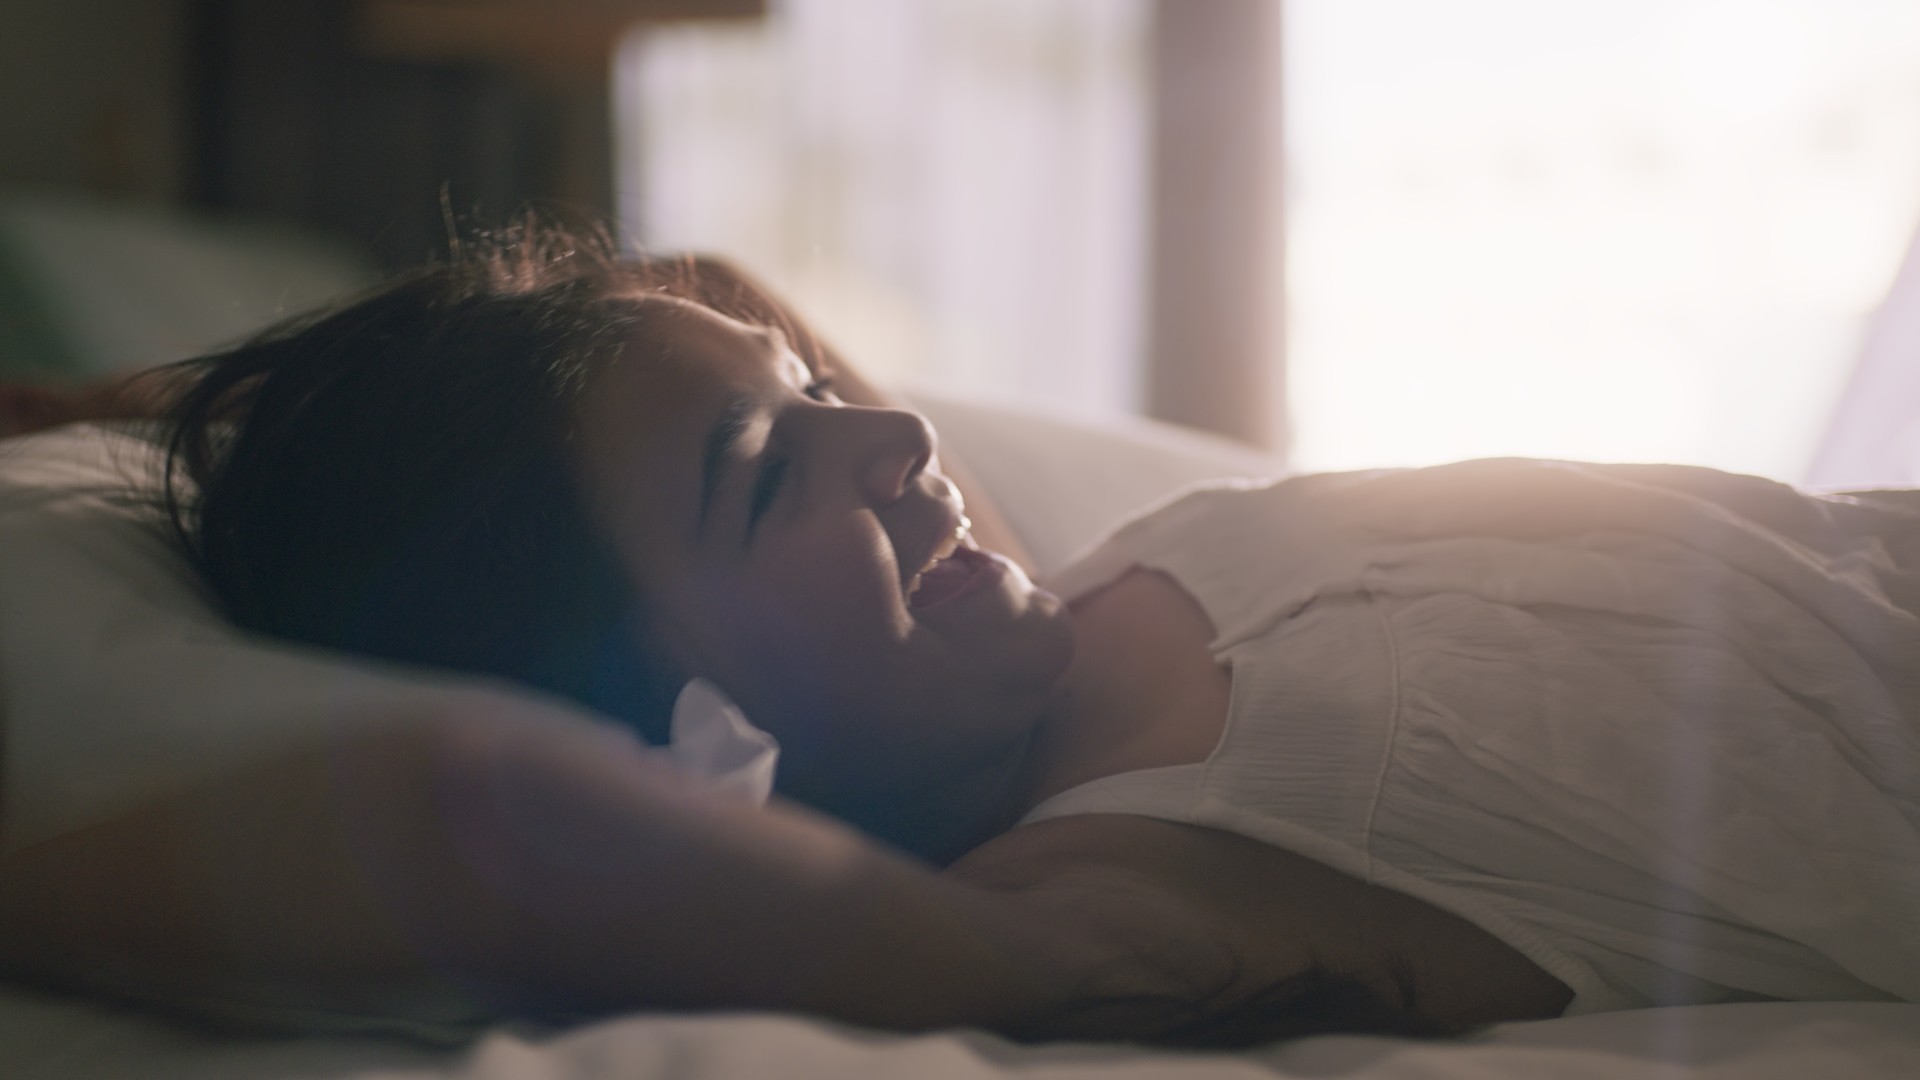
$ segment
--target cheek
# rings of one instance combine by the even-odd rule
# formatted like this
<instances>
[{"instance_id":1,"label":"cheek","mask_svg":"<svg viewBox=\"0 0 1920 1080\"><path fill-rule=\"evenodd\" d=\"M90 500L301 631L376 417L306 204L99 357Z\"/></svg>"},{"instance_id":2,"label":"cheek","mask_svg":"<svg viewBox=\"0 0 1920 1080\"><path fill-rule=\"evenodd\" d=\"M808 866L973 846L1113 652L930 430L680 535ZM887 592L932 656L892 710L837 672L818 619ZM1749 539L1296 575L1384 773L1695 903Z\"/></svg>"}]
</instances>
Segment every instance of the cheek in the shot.
<instances>
[{"instance_id":1,"label":"cheek","mask_svg":"<svg viewBox=\"0 0 1920 1080\"><path fill-rule=\"evenodd\" d=\"M858 699L886 669L913 626L900 605L891 556L884 540L851 529L834 536L791 538L737 574L717 575L695 592L702 664L760 723L775 724L780 716L816 714Z\"/></svg>"},{"instance_id":2,"label":"cheek","mask_svg":"<svg viewBox=\"0 0 1920 1080\"><path fill-rule=\"evenodd\" d=\"M778 628L783 645L800 653L833 652L857 653L884 647L905 637L912 625L899 600L896 569L886 537L865 529L849 528L810 536L803 534L784 539L758 559L735 581L736 617Z\"/></svg>"}]
</instances>

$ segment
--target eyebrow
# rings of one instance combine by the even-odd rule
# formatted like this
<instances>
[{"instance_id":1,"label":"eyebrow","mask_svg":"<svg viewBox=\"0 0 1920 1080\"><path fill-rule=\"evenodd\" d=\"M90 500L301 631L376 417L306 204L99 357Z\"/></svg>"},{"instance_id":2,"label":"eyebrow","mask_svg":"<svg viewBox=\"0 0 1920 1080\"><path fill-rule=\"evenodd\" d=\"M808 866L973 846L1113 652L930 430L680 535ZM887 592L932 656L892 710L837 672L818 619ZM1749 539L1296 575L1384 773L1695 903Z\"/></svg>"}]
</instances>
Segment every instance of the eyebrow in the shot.
<instances>
[{"instance_id":1,"label":"eyebrow","mask_svg":"<svg viewBox=\"0 0 1920 1080\"><path fill-rule=\"evenodd\" d=\"M708 516L722 477L727 460L732 457L747 429L754 402L752 395L743 394L732 398L726 403L706 437L702 461L701 495L696 529L698 533L704 533Z\"/></svg>"}]
</instances>

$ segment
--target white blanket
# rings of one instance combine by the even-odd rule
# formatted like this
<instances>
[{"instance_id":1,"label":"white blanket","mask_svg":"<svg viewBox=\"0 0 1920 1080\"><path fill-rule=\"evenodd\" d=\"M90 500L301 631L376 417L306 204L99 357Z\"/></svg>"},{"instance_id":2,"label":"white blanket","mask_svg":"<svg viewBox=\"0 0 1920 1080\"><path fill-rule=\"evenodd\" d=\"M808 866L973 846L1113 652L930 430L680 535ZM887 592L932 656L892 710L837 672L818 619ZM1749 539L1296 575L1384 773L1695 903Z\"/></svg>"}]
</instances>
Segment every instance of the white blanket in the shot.
<instances>
[{"instance_id":1,"label":"white blanket","mask_svg":"<svg viewBox=\"0 0 1920 1080\"><path fill-rule=\"evenodd\" d=\"M1177 1055L1112 1047L1018 1047L974 1032L900 1038L778 1016L635 1017L607 1021L553 1036L499 1029L467 1045L442 1049L371 1039L234 1039L172 1026L94 1005L16 992L0 992L0 1045L7 1048L4 1074L12 1080L83 1080L137 1076L154 1080L238 1080L258 1077L373 1080L503 1080L620 1077L635 1080L741 1080L745 1078L981 1080L1010 1077L1052 1080L1136 1080L1174 1076L1187 1080L1274 1080L1278 1078L1539 1080L1647 1080L1679 1076L1732 1080L1898 1080L1920 1076L1920 1004L1744 1004L1620 1012L1501 1027L1473 1041L1424 1043L1379 1038L1322 1037L1231 1055Z\"/></svg>"}]
</instances>

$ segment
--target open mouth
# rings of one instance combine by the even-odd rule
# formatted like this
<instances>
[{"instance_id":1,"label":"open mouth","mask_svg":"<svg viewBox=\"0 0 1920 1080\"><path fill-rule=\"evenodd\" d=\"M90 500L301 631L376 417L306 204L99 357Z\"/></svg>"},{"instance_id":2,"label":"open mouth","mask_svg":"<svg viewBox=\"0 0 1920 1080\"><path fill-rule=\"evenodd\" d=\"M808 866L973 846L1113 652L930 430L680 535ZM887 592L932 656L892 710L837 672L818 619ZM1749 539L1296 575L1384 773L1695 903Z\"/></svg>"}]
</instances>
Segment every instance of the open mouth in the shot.
<instances>
[{"instance_id":1,"label":"open mouth","mask_svg":"<svg viewBox=\"0 0 1920 1080\"><path fill-rule=\"evenodd\" d=\"M991 557L973 546L969 531L971 523L963 516L951 534L937 545L925 564L907 581L905 592L909 607L919 609L949 600L965 591L981 570L992 563Z\"/></svg>"}]
</instances>

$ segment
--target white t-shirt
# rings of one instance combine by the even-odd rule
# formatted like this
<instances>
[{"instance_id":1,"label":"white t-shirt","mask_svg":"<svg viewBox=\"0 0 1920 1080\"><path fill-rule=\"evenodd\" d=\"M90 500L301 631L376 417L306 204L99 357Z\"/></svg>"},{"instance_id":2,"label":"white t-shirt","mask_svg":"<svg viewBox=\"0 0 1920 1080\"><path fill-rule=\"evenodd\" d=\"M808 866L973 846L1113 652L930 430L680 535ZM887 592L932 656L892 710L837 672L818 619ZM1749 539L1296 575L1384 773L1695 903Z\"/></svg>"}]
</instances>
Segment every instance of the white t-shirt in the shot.
<instances>
[{"instance_id":1,"label":"white t-shirt","mask_svg":"<svg viewBox=\"0 0 1920 1080\"><path fill-rule=\"evenodd\" d=\"M1769 998L1920 1000L1920 493L1814 498L1763 480L1675 466L1590 466L1505 459L1405 472L1329 475L1200 489L1130 522L1052 582L1066 596L1080 595L1137 565L1167 572L1191 593L1214 622L1213 655L1232 672L1232 705L1225 735L1206 763L1108 777L1054 797L1026 819L1116 811L1227 829L1301 854L1462 916L1515 947L1575 990L1570 1013L1659 1004Z\"/></svg>"}]
</instances>

